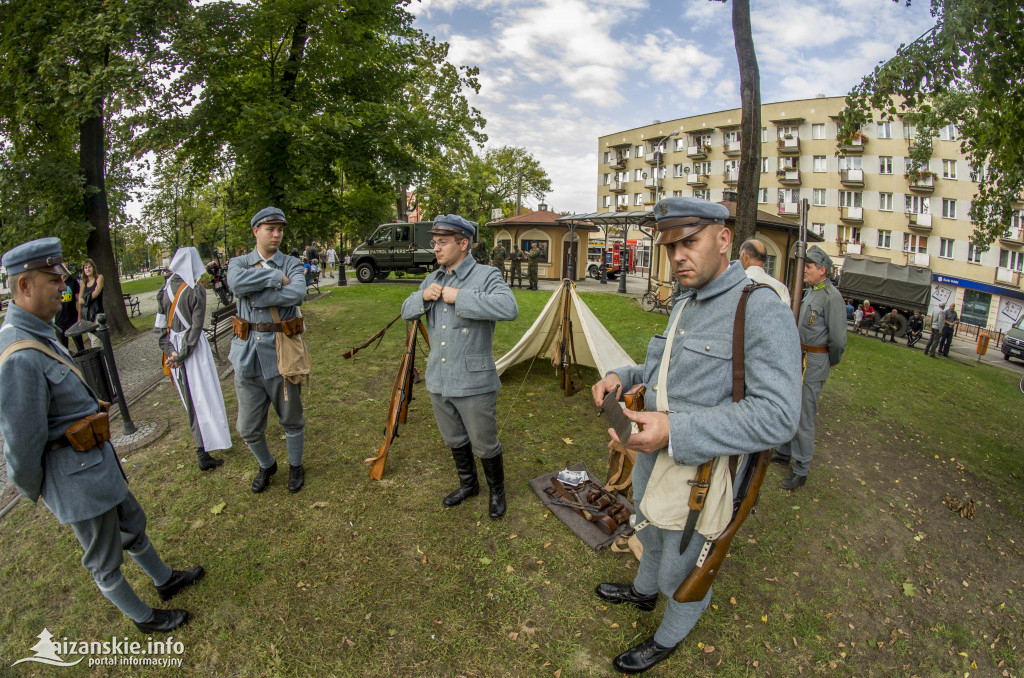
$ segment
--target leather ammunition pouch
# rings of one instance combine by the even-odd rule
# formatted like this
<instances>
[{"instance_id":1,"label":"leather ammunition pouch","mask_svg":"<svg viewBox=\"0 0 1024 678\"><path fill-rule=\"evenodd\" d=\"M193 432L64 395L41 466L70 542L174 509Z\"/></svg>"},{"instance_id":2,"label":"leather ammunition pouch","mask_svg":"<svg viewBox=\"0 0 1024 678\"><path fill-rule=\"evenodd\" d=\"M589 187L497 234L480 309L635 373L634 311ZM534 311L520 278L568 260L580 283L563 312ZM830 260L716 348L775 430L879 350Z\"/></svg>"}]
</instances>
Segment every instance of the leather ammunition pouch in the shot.
<instances>
[{"instance_id":1,"label":"leather ammunition pouch","mask_svg":"<svg viewBox=\"0 0 1024 678\"><path fill-rule=\"evenodd\" d=\"M280 321L281 331L285 336L291 336L301 334L304 332L304 319L300 315L289 319Z\"/></svg>"},{"instance_id":2,"label":"leather ammunition pouch","mask_svg":"<svg viewBox=\"0 0 1024 678\"><path fill-rule=\"evenodd\" d=\"M247 339L249 332L249 323L235 316L234 315L231 319L233 333L243 341Z\"/></svg>"},{"instance_id":3,"label":"leather ammunition pouch","mask_svg":"<svg viewBox=\"0 0 1024 678\"><path fill-rule=\"evenodd\" d=\"M65 430L64 434L70 444L76 451L85 452L102 445L110 439L109 415L102 411L95 414L88 416L73 423Z\"/></svg>"}]
</instances>

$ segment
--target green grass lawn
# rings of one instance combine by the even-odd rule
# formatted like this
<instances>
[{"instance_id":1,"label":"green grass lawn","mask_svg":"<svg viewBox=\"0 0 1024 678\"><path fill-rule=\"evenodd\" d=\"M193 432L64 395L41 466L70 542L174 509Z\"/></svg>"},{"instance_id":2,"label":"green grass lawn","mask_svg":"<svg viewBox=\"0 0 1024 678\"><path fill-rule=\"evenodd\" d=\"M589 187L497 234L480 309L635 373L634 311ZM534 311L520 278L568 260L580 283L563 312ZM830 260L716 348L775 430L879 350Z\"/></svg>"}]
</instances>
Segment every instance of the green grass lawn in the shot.
<instances>
[{"instance_id":1,"label":"green grass lawn","mask_svg":"<svg viewBox=\"0 0 1024 678\"><path fill-rule=\"evenodd\" d=\"M133 409L134 419L168 418L171 431L147 448L123 456L133 491L148 512L150 536L166 560L178 567L201 562L209 575L173 601L195 615L173 638L185 645L183 669L190 674L240 676L612 676L611 657L655 632L664 603L653 613L603 605L591 592L600 581L631 581L637 562L628 554L593 553L543 508L526 483L535 476L582 460L599 475L605 467L606 424L597 418L588 392L597 372L584 369L586 391L563 397L553 366L542 358L505 372L497 412L505 460L510 511L503 521L488 520L486 494L448 510L439 501L458 482L420 384L380 482L369 480L364 462L380 445L387 402L405 337L399 322L376 349L365 349L349 362L339 356L394 317L411 286L369 285L335 289L304 307L314 364L311 385L305 392L307 486L290 496L283 470L261 496L248 491L257 465L238 437L222 468L204 475L198 472L179 397L165 382ZM818 419L818 450L808 485L794 494L778 490L779 466L770 471L755 515L746 522L715 585L712 606L674 656L649 676L974 676L1021 675L1024 638L1024 535L1021 396L1012 372L926 358L920 352L851 335L848 353L825 387ZM0 668L28 655L44 626L56 636L97 641L113 635L145 640L95 589L70 529L59 526L47 510L23 501L0 522L0 610ZM641 360L651 334L664 330L666 315L642 313L635 301L608 294L588 294L584 299L635 360ZM494 352L506 352L536 318L550 294L516 290L520 318L497 326ZM100 670L78 665L66 675L171 675L171 669ZM977 514L972 522L942 506L943 494L975 499ZM123 570L146 601L160 603L138 568L129 562ZM280 464L286 458L282 431L272 416L267 435ZM52 669L21 663L14 675L51 675ZM236 406L231 379L222 383L232 425Z\"/></svg>"},{"instance_id":2,"label":"green grass lawn","mask_svg":"<svg viewBox=\"0 0 1024 678\"><path fill-rule=\"evenodd\" d=\"M121 281L122 293L130 293L134 295L147 292L153 292L159 290L164 284L167 281L163 275L152 276L144 277Z\"/></svg>"}]
</instances>

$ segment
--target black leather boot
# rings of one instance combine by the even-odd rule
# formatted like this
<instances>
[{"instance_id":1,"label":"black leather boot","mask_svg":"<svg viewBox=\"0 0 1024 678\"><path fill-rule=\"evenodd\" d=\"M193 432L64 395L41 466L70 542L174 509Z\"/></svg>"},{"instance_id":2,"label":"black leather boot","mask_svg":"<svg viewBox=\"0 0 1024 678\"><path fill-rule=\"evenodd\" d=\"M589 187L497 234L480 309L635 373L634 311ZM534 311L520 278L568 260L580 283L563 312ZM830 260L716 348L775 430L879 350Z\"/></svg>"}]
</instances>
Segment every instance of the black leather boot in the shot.
<instances>
[{"instance_id":1,"label":"black leather boot","mask_svg":"<svg viewBox=\"0 0 1024 678\"><path fill-rule=\"evenodd\" d=\"M205 450L203 447L198 447L196 451L199 467L201 471L207 471L222 465L224 463L222 459L218 459L211 456Z\"/></svg>"},{"instance_id":2,"label":"black leather boot","mask_svg":"<svg viewBox=\"0 0 1024 678\"><path fill-rule=\"evenodd\" d=\"M601 583L595 589L595 594L600 598L614 604L627 603L631 604L641 611L652 611L657 605L658 594L644 595L636 591L632 584Z\"/></svg>"},{"instance_id":3,"label":"black leather boot","mask_svg":"<svg viewBox=\"0 0 1024 678\"><path fill-rule=\"evenodd\" d=\"M304 486L304 469L301 464L297 466L291 465L289 467L289 473L288 490L292 493L296 493Z\"/></svg>"},{"instance_id":4,"label":"black leather boot","mask_svg":"<svg viewBox=\"0 0 1024 678\"><path fill-rule=\"evenodd\" d=\"M182 589L194 583L202 578L206 572L201 566L197 565L182 571L172 570L172 574L169 580L162 585L155 587L162 600L168 601Z\"/></svg>"},{"instance_id":5,"label":"black leather boot","mask_svg":"<svg viewBox=\"0 0 1024 678\"><path fill-rule=\"evenodd\" d=\"M257 475L253 480L251 488L253 493L259 493L265 490L270 483L270 479L278 470L276 460L271 467L265 469L260 467Z\"/></svg>"},{"instance_id":6,"label":"black leather boot","mask_svg":"<svg viewBox=\"0 0 1024 678\"><path fill-rule=\"evenodd\" d=\"M489 515L491 519L500 519L506 513L506 503L504 485L504 477L502 455L500 454L494 457L481 460L483 467L484 475L489 487Z\"/></svg>"},{"instance_id":7,"label":"black leather boot","mask_svg":"<svg viewBox=\"0 0 1024 678\"><path fill-rule=\"evenodd\" d=\"M444 506L451 507L456 506L466 499L479 495L479 485L475 461L470 443L461 447L451 448L460 484L459 488L445 497L443 501Z\"/></svg>"},{"instance_id":8,"label":"black leather boot","mask_svg":"<svg viewBox=\"0 0 1024 678\"><path fill-rule=\"evenodd\" d=\"M633 675L644 672L670 656L678 646L666 647L659 644L651 637L614 658L612 663L617 670L623 673Z\"/></svg>"},{"instance_id":9,"label":"black leather boot","mask_svg":"<svg viewBox=\"0 0 1024 678\"><path fill-rule=\"evenodd\" d=\"M179 627L188 621L189 617L189 613L184 610L174 609L168 610L154 609L152 618L145 622L134 622L139 630L148 633L157 632L164 633L169 632Z\"/></svg>"}]
</instances>

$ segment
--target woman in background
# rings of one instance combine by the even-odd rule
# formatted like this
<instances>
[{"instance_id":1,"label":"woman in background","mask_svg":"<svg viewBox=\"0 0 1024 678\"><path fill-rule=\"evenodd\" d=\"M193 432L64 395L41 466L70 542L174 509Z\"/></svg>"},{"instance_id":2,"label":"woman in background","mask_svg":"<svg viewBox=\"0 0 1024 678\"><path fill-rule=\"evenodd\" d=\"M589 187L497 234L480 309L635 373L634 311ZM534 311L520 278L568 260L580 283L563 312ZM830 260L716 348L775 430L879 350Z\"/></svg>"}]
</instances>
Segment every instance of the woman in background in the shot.
<instances>
[{"instance_id":1,"label":"woman in background","mask_svg":"<svg viewBox=\"0 0 1024 678\"><path fill-rule=\"evenodd\" d=\"M78 302L79 314L79 320L87 320L95 322L98 315L104 313L102 298L102 293L104 286L104 276L98 273L94 261L86 258L82 265L82 274L81 291ZM90 334L92 347L100 344L97 336Z\"/></svg>"}]
</instances>

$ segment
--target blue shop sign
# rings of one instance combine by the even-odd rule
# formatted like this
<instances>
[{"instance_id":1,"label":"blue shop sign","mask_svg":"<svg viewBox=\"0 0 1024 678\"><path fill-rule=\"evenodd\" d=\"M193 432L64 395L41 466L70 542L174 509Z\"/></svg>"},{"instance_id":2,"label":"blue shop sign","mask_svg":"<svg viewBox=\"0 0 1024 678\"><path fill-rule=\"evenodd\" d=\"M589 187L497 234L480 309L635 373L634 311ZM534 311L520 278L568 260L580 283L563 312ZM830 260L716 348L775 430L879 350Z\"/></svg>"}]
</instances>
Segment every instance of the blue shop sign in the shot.
<instances>
[{"instance_id":1,"label":"blue shop sign","mask_svg":"<svg viewBox=\"0 0 1024 678\"><path fill-rule=\"evenodd\" d=\"M969 280L965 280L939 274L933 274L933 281L942 284L947 284L969 289L985 292L1001 296L1024 300L1024 292L1018 290L986 284Z\"/></svg>"}]
</instances>

